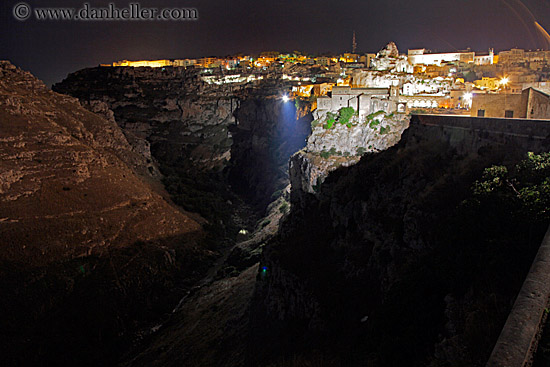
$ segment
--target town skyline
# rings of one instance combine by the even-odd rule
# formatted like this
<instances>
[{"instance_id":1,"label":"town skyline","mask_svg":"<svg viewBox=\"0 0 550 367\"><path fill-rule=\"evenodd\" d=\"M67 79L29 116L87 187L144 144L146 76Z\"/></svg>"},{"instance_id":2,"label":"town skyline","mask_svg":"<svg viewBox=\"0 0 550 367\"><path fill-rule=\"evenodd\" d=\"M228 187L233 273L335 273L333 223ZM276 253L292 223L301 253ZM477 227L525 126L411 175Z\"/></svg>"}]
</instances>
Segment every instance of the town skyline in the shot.
<instances>
[{"instance_id":1,"label":"town skyline","mask_svg":"<svg viewBox=\"0 0 550 367\"><path fill-rule=\"evenodd\" d=\"M462 50L469 47L473 50L484 51L491 47L497 51L516 47L526 49L548 49L548 44L535 22L548 29L550 24L545 21L550 18L550 4L540 0L491 0L480 2L469 0L458 3L449 0L437 1L422 0L413 4L403 0L358 2L304 1L297 3L285 0L275 3L258 4L244 0L223 3L213 0L205 0L198 3L184 1L181 6L196 7L200 17L195 21L143 21L111 22L39 21L31 19L23 22L13 18L12 9L17 0L0 3L1 23L0 58L9 60L23 68L32 72L50 85L61 80L72 71L116 60L195 58L213 55L222 56L241 52L248 54L271 50L299 50L311 54L349 52L352 47L352 34L356 34L357 50L361 52L375 52L392 40L403 50L424 47L436 52ZM30 6L80 6L73 1L62 0L52 4L28 0ZM145 1L139 2L144 6L175 6L169 1ZM107 5L108 1L99 1L92 4L99 6ZM127 3L116 3L121 7Z\"/></svg>"}]
</instances>

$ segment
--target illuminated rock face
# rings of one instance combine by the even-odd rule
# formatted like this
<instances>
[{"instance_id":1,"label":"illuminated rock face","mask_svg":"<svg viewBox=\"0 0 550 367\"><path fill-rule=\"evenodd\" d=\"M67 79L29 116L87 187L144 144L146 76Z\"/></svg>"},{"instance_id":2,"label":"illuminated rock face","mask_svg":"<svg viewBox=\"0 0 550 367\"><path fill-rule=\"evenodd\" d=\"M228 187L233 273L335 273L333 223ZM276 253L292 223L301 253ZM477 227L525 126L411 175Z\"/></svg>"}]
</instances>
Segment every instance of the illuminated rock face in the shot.
<instances>
[{"instance_id":1,"label":"illuminated rock face","mask_svg":"<svg viewBox=\"0 0 550 367\"><path fill-rule=\"evenodd\" d=\"M203 234L200 216L187 214L164 199L165 193L148 185L155 180L141 170L148 165L145 157L134 150L121 130L115 123L83 108L75 98L53 92L37 79L7 62L0 62L0 243L0 289L11 296L0 299L2 332L0 354L5 365L55 365L76 364L85 359L91 365L114 365L112 347L131 335L143 322L170 311L170 305L178 296L174 279L192 279L200 268L209 262L213 253L197 243Z\"/></svg>"},{"instance_id":2,"label":"illuminated rock face","mask_svg":"<svg viewBox=\"0 0 550 367\"><path fill-rule=\"evenodd\" d=\"M298 198L304 193L315 193L329 173L342 166L349 166L357 163L363 154L383 151L398 143L404 130L409 126L409 117L395 112L396 108L395 102L389 98L389 91L382 88L378 90L359 88L340 87L333 89L332 97L320 97L317 104L318 108L313 114L316 119L313 123L312 133L308 138L306 148L293 155L290 161L290 175L293 195ZM350 116L344 117L346 108ZM370 96L366 93L378 93ZM360 109L356 112L358 105Z\"/></svg>"},{"instance_id":3,"label":"illuminated rock face","mask_svg":"<svg viewBox=\"0 0 550 367\"><path fill-rule=\"evenodd\" d=\"M389 88L393 85L401 84L404 80L408 80L404 76L392 75L394 74L379 71L375 70L353 70L351 78L351 83L352 87L357 88Z\"/></svg>"},{"instance_id":4,"label":"illuminated rock face","mask_svg":"<svg viewBox=\"0 0 550 367\"><path fill-rule=\"evenodd\" d=\"M223 172L233 190L243 194L260 207L265 208L270 201L272 193L288 186L287 166L289 157L304 146L311 129L309 112L297 111L292 101L284 103L281 97L282 91L288 90L288 79L283 75L278 79L250 74L223 75L203 73L199 70L179 68L163 69L119 67L85 69L71 74L62 82L54 86L55 90L77 97L88 108L116 121L135 150L153 162L151 170L156 173L155 162L167 171L194 172Z\"/></svg>"},{"instance_id":5,"label":"illuminated rock face","mask_svg":"<svg viewBox=\"0 0 550 367\"><path fill-rule=\"evenodd\" d=\"M387 57L396 58L399 56L399 52L397 47L395 43L393 42L389 42L385 47L384 49L380 50L378 54L376 55L379 57Z\"/></svg>"},{"instance_id":6,"label":"illuminated rock face","mask_svg":"<svg viewBox=\"0 0 550 367\"><path fill-rule=\"evenodd\" d=\"M315 153L328 152L332 151L344 156L352 155L350 156L360 155L366 152L375 152L384 150L396 144L399 140L404 129L408 127L408 119L400 120L382 117L379 124L375 126L371 126L367 123L348 126L340 124L336 124L332 129L325 129L321 124L316 126L313 130L306 147L307 152Z\"/></svg>"},{"instance_id":7,"label":"illuminated rock face","mask_svg":"<svg viewBox=\"0 0 550 367\"><path fill-rule=\"evenodd\" d=\"M408 61L407 55L400 56L396 45L391 41L385 48L380 51L372 61L372 65L375 70L384 71L389 71L397 73L413 73L414 68Z\"/></svg>"},{"instance_id":8,"label":"illuminated rock face","mask_svg":"<svg viewBox=\"0 0 550 367\"><path fill-rule=\"evenodd\" d=\"M111 115L137 150L159 162L197 168L204 170L225 168L230 158L232 139L228 127L236 122L233 113L238 105L235 95L237 90L227 87L214 85L210 86L201 80L199 72L182 68L142 68L120 67L84 69L71 74L62 82L53 86L54 90L79 98L85 106L94 111L102 110L104 117Z\"/></svg>"},{"instance_id":9,"label":"illuminated rock face","mask_svg":"<svg viewBox=\"0 0 550 367\"><path fill-rule=\"evenodd\" d=\"M404 130L408 127L409 122L408 118L400 119L380 116L378 122L370 124L354 124L349 127L340 123L327 130L322 124L317 125L308 139L306 148L292 156L290 163L291 195L297 199L304 193L314 193L318 190L329 173L342 166L350 166L358 162L362 154L383 151L398 143Z\"/></svg>"}]
</instances>

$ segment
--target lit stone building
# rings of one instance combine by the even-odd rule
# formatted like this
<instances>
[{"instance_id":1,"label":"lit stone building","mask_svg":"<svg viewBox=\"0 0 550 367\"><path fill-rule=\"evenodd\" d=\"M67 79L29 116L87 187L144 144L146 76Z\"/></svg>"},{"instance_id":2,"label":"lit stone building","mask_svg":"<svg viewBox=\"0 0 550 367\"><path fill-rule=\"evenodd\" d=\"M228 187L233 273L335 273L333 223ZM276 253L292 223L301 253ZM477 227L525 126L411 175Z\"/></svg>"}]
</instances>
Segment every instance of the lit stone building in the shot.
<instances>
[{"instance_id":1,"label":"lit stone building","mask_svg":"<svg viewBox=\"0 0 550 367\"><path fill-rule=\"evenodd\" d=\"M438 108L439 106L444 104L444 101L449 98L446 96L435 94L417 94L419 95L410 96L400 95L397 101L397 112L405 112L416 109L431 109Z\"/></svg>"},{"instance_id":2,"label":"lit stone building","mask_svg":"<svg viewBox=\"0 0 550 367\"><path fill-rule=\"evenodd\" d=\"M479 65L492 65L495 63L495 59L494 50L492 49L491 48L487 54L475 54L474 59L474 64Z\"/></svg>"},{"instance_id":3,"label":"lit stone building","mask_svg":"<svg viewBox=\"0 0 550 367\"><path fill-rule=\"evenodd\" d=\"M390 91L386 88L362 88L340 87L333 87L331 96L317 98L317 102L316 119L322 118L328 111L336 112L345 107L351 107L358 112L359 119L362 120L371 113L382 110L388 113L397 111L397 105L395 101L390 98Z\"/></svg>"},{"instance_id":4,"label":"lit stone building","mask_svg":"<svg viewBox=\"0 0 550 367\"><path fill-rule=\"evenodd\" d=\"M522 104L526 107L525 114L526 118L531 119L550 119L550 94L544 93L538 90L532 88L528 88L522 92Z\"/></svg>"},{"instance_id":5,"label":"lit stone building","mask_svg":"<svg viewBox=\"0 0 550 367\"><path fill-rule=\"evenodd\" d=\"M307 84L309 85L303 85L293 86L292 89L293 94L300 97L309 97L315 85L311 84Z\"/></svg>"},{"instance_id":6,"label":"lit stone building","mask_svg":"<svg viewBox=\"0 0 550 367\"><path fill-rule=\"evenodd\" d=\"M217 67L221 66L221 61L214 57L207 57L203 58L197 59L195 65L202 68L208 68Z\"/></svg>"},{"instance_id":7,"label":"lit stone building","mask_svg":"<svg viewBox=\"0 0 550 367\"><path fill-rule=\"evenodd\" d=\"M475 52L466 52L444 53L426 53L426 49L408 49L408 61L413 65L440 65L447 62L456 62L473 63L475 59Z\"/></svg>"},{"instance_id":8,"label":"lit stone building","mask_svg":"<svg viewBox=\"0 0 550 367\"><path fill-rule=\"evenodd\" d=\"M524 83L523 85L523 89L532 88L533 88L542 92L550 95L550 82L534 82L532 83Z\"/></svg>"},{"instance_id":9,"label":"lit stone building","mask_svg":"<svg viewBox=\"0 0 550 367\"><path fill-rule=\"evenodd\" d=\"M195 62L197 62L193 59L178 59L173 61L173 66L178 67L187 67L195 65Z\"/></svg>"},{"instance_id":10,"label":"lit stone building","mask_svg":"<svg viewBox=\"0 0 550 367\"><path fill-rule=\"evenodd\" d=\"M498 78L484 77L483 76L481 80L475 80L474 83L476 87L480 89L495 90L499 89L501 86Z\"/></svg>"},{"instance_id":11,"label":"lit stone building","mask_svg":"<svg viewBox=\"0 0 550 367\"><path fill-rule=\"evenodd\" d=\"M340 56L339 61L352 63L355 62L359 61L359 56L358 54L350 53L344 53L344 54Z\"/></svg>"},{"instance_id":12,"label":"lit stone building","mask_svg":"<svg viewBox=\"0 0 550 367\"><path fill-rule=\"evenodd\" d=\"M119 66L142 67L161 67L172 66L172 62L169 60L149 60L133 61L123 60L121 61L113 62L112 66L114 67Z\"/></svg>"},{"instance_id":13,"label":"lit stone building","mask_svg":"<svg viewBox=\"0 0 550 367\"><path fill-rule=\"evenodd\" d=\"M512 49L508 51L503 51L499 53L499 64L508 65L515 65L523 63L526 61L525 56L525 51L522 49Z\"/></svg>"},{"instance_id":14,"label":"lit stone building","mask_svg":"<svg viewBox=\"0 0 550 367\"><path fill-rule=\"evenodd\" d=\"M326 66L330 66L331 64L331 58L322 56L321 57L317 57L315 60L316 64Z\"/></svg>"},{"instance_id":15,"label":"lit stone building","mask_svg":"<svg viewBox=\"0 0 550 367\"><path fill-rule=\"evenodd\" d=\"M315 84L313 90L313 94L316 96L326 96L330 91L331 93L333 86L334 88L334 83L321 83L319 84Z\"/></svg>"},{"instance_id":16,"label":"lit stone building","mask_svg":"<svg viewBox=\"0 0 550 367\"><path fill-rule=\"evenodd\" d=\"M364 64L368 68L372 67L372 61L376 56L376 54L367 54L360 56L359 61L360 62Z\"/></svg>"},{"instance_id":17,"label":"lit stone building","mask_svg":"<svg viewBox=\"0 0 550 367\"><path fill-rule=\"evenodd\" d=\"M527 88L519 94L493 94L475 95L472 102L471 115L479 117L516 118L541 119L550 119L550 95L542 92L533 88Z\"/></svg>"}]
</instances>

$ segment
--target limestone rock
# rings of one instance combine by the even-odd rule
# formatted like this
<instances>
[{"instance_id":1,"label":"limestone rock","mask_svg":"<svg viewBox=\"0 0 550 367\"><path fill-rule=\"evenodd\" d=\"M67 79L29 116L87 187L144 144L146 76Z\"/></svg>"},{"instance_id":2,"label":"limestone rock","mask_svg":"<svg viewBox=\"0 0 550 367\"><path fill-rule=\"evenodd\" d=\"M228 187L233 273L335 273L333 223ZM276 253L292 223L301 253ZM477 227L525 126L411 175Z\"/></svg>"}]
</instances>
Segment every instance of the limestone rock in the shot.
<instances>
[{"instance_id":1,"label":"limestone rock","mask_svg":"<svg viewBox=\"0 0 550 367\"><path fill-rule=\"evenodd\" d=\"M108 348L133 332L137 326L165 311L165 302L174 297L174 275L189 278L209 261L212 252L196 244L203 234L200 217L184 212L165 200L133 166L143 158L130 145L103 105L95 106L107 119L82 107L76 99L53 92L37 79L7 62L0 62L0 233L2 248L0 252L0 288L11 296L0 299L2 323L0 354L7 365L47 364L58 365L61 354L64 362L86 359L110 364L105 354ZM87 352L83 346L90 346Z\"/></svg>"}]
</instances>

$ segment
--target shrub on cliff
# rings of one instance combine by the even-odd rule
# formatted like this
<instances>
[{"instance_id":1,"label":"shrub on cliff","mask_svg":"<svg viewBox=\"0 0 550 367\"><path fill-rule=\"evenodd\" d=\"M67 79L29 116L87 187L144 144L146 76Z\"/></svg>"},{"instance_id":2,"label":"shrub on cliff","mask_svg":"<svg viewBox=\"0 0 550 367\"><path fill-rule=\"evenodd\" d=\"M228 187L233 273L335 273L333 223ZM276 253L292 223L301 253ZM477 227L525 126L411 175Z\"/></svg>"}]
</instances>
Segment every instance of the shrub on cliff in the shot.
<instances>
[{"instance_id":1,"label":"shrub on cliff","mask_svg":"<svg viewBox=\"0 0 550 367\"><path fill-rule=\"evenodd\" d=\"M331 155L330 152L323 150L322 152L321 150L320 156L325 159L328 159L330 156Z\"/></svg>"},{"instance_id":2,"label":"shrub on cliff","mask_svg":"<svg viewBox=\"0 0 550 367\"><path fill-rule=\"evenodd\" d=\"M381 115L385 115L385 111L381 110L374 112L366 116L365 121L370 127L370 123L373 121L378 121L380 120L375 120L375 118Z\"/></svg>"},{"instance_id":3,"label":"shrub on cliff","mask_svg":"<svg viewBox=\"0 0 550 367\"><path fill-rule=\"evenodd\" d=\"M377 127L381 122L380 120L376 119L373 120L369 122L369 127L373 129L376 129L376 125Z\"/></svg>"},{"instance_id":4,"label":"shrub on cliff","mask_svg":"<svg viewBox=\"0 0 550 367\"><path fill-rule=\"evenodd\" d=\"M336 118L336 114L332 112L327 112L326 117L326 124L322 126L324 127L322 128L328 129L332 128L335 122Z\"/></svg>"},{"instance_id":5,"label":"shrub on cliff","mask_svg":"<svg viewBox=\"0 0 550 367\"><path fill-rule=\"evenodd\" d=\"M354 109L351 107L344 107L339 110L338 117L338 122L341 124L348 124L352 116L356 113Z\"/></svg>"},{"instance_id":6,"label":"shrub on cliff","mask_svg":"<svg viewBox=\"0 0 550 367\"><path fill-rule=\"evenodd\" d=\"M525 160L522 161L509 171L505 166L495 166L485 169L482 179L475 182L474 189L473 203L477 204L487 200L498 200L504 207L513 206L519 208L520 215L547 221L550 220L550 153L535 154L530 152Z\"/></svg>"}]
</instances>

